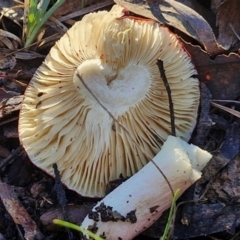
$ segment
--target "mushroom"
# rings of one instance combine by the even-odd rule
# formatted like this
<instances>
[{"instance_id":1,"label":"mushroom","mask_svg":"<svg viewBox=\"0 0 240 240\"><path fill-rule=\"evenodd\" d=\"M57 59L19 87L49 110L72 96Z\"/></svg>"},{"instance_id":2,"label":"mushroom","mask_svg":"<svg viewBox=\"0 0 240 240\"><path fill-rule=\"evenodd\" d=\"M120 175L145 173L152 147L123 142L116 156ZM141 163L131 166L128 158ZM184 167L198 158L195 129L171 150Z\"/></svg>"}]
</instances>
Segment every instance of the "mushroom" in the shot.
<instances>
[{"instance_id":1,"label":"mushroom","mask_svg":"<svg viewBox=\"0 0 240 240\"><path fill-rule=\"evenodd\" d=\"M146 229L151 225L162 215L163 211L170 207L173 195L167 182L153 163L149 162L146 166L110 193L97 204L83 221L82 227L92 230L95 234L112 240L117 239L126 240L130 240ZM181 194L192 184L201 177L201 171L211 158L211 154L191 144L191 145L176 137L169 136L167 140L158 154L152 159L155 163L164 173L175 192L178 188Z\"/></svg>"},{"instance_id":2,"label":"mushroom","mask_svg":"<svg viewBox=\"0 0 240 240\"><path fill-rule=\"evenodd\" d=\"M92 95L84 86L81 78L95 96L129 132L141 147L152 157L157 154L163 143L171 132L168 96L163 83L156 62L160 58L164 63L165 72L172 92L172 99L175 109L175 118L176 136L188 141L195 126L199 102L199 82L195 77L196 71L189 56L175 35L155 21L148 19L131 18L123 7L116 5L109 11L101 11L84 16L82 20L78 22L53 46L45 60L35 73L26 90L19 118L19 134L20 140L30 159L36 165L54 177L52 165L56 163L61 174L63 183L69 188L84 196L93 197L103 197L106 185L109 181L117 179L121 175L125 177L132 175L142 168L148 161L144 155L129 138L127 133L119 126L99 104Z\"/></svg>"}]
</instances>

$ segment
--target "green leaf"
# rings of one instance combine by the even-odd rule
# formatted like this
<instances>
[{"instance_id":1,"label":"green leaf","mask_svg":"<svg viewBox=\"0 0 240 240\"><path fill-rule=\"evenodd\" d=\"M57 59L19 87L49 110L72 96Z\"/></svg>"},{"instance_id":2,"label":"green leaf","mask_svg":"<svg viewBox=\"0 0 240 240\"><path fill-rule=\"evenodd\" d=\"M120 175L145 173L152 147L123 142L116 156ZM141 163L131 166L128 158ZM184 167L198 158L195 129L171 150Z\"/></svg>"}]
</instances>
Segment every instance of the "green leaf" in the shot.
<instances>
[{"instance_id":1,"label":"green leaf","mask_svg":"<svg viewBox=\"0 0 240 240\"><path fill-rule=\"evenodd\" d=\"M36 37L36 36L41 28L49 18L65 1L66 0L57 0L55 4L46 12L47 9L50 1L48 0L41 0L38 4L38 0L30 0L29 6L29 11L27 29L25 47L28 47L33 42Z\"/></svg>"}]
</instances>

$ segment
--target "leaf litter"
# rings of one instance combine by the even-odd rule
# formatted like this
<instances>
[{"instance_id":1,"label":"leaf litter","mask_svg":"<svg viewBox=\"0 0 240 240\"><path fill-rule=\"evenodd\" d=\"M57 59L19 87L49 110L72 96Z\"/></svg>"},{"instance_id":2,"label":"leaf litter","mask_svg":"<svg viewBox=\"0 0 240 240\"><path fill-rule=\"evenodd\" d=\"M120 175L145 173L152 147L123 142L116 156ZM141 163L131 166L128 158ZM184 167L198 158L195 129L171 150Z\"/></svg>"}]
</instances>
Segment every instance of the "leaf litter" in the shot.
<instances>
[{"instance_id":1,"label":"leaf litter","mask_svg":"<svg viewBox=\"0 0 240 240\"><path fill-rule=\"evenodd\" d=\"M238 236L237 230L240 226L238 217L240 212L238 204L240 193L238 176L240 169L239 162L240 134L239 105L240 91L240 80L239 73L240 59L237 51L232 52L231 49L239 43L239 18L236 13L236 1L212 0L212 6L207 8L201 5L200 1L171 1L152 1L130 0L126 1L115 0L132 12L158 21L168 26L178 34L190 55L197 69L202 91L199 121L192 139L194 143L214 154L214 158L206 168L200 181L194 186L181 198L179 202L193 199L196 203L185 203L182 212L178 210L174 230L174 239L185 239L209 235L227 239L233 238ZM33 218L38 226L40 218L43 225L39 225L44 235L56 239L60 239L56 230L51 231L47 230L55 211L62 216L61 208L56 195L53 191L54 183L52 179L37 169L33 167L24 154L11 156L20 147L14 132L17 126L18 112L20 108L24 90L36 68L40 65L50 45L46 44L46 48L33 48L32 52L18 48L23 44L18 40L22 37L14 34L11 28L6 29L1 28L2 36L6 40L0 41L1 52L8 50L8 59L3 55L0 64L0 111L0 162L8 163L1 169L1 177L5 185L0 185L7 191L0 196L2 202L9 203L10 209L6 208L13 218L8 224L11 232L5 230L6 224L4 214L7 214L0 202L0 233L7 239L13 239L22 232L14 224L21 224L24 234L33 233L36 226L32 221ZM54 25L62 22L66 28L72 25L80 16L98 8L97 6L109 6L109 1L96 3L92 1L88 2L87 7L74 9L74 5L78 1L73 1L73 5L67 5L55 13L51 28L47 25L41 39L48 37L54 41L64 32L58 32L57 37L51 37L55 34ZM79 224L90 209L82 204L89 201L66 189L66 196L69 204L65 208L65 212L71 222ZM146 231L143 239L151 239L146 237L161 237L166 221L164 217ZM29 229L23 222L17 222L15 212L18 208L22 217L27 217L34 227ZM5 16L13 21L21 21L21 16L11 19L10 14ZM10 184L17 194L13 195L6 184ZM70 12L65 12L66 6L72 6ZM44 186L33 191L33 186ZM76 211L80 214L76 216L72 213ZM26 216L25 207L30 214ZM90 200L90 205L94 204L94 200ZM1 11L3 7L2 1L0 5ZM14 74L10 74L12 70L16 70ZM226 100L221 102L211 100ZM197 3L202 6L199 10ZM18 41L17 45L11 41ZM14 233L11 229L18 229ZM68 234L63 235L70 239ZM22 74L16 74L20 70ZM78 237L74 234L73 239ZM39 42L36 46L40 46Z\"/></svg>"},{"instance_id":2,"label":"leaf litter","mask_svg":"<svg viewBox=\"0 0 240 240\"><path fill-rule=\"evenodd\" d=\"M212 8L216 14L217 19L216 24L219 30L219 33L217 39L219 43L223 48L228 49L230 49L233 45L239 41L238 35L239 37L240 33L240 24L239 5L239 1L237 0L212 0Z\"/></svg>"}]
</instances>

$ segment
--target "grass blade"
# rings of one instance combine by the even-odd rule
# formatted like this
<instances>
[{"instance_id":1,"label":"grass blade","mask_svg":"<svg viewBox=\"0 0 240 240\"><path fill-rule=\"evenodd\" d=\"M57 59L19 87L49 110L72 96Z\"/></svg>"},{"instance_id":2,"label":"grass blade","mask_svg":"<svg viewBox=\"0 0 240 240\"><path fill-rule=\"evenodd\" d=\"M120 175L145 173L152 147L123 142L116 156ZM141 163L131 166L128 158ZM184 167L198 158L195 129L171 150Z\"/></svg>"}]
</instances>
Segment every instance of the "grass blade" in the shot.
<instances>
[{"instance_id":1,"label":"grass blade","mask_svg":"<svg viewBox=\"0 0 240 240\"><path fill-rule=\"evenodd\" d=\"M36 1L35 0L31 0L30 2L30 6L28 18L28 24L27 35L25 45L25 47L28 47L34 40L36 36L41 28L49 18L65 1L66 0L57 0L57 1L46 13L47 6L49 3L49 1L48 0L40 2L40 5L36 5Z\"/></svg>"},{"instance_id":2,"label":"grass blade","mask_svg":"<svg viewBox=\"0 0 240 240\"><path fill-rule=\"evenodd\" d=\"M100 237L86 229L81 227L81 226L76 225L62 220L56 219L54 219L53 222L54 223L61 226L76 230L83 233L96 240L104 240L104 239Z\"/></svg>"},{"instance_id":3,"label":"grass blade","mask_svg":"<svg viewBox=\"0 0 240 240\"><path fill-rule=\"evenodd\" d=\"M175 192L173 197L171 206L168 218L168 221L164 230L163 236L162 236L160 240L166 240L170 229L173 217L174 211L176 206L176 202L179 196L180 192L179 188L178 190L177 188L176 192Z\"/></svg>"}]
</instances>

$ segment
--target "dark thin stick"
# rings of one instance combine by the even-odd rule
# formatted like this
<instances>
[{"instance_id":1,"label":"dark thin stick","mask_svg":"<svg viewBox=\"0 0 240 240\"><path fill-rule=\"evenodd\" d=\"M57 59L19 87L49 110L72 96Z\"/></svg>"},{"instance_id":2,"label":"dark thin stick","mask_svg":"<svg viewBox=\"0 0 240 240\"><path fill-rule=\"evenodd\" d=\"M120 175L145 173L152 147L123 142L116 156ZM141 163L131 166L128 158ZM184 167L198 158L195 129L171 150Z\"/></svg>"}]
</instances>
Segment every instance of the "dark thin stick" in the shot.
<instances>
[{"instance_id":1,"label":"dark thin stick","mask_svg":"<svg viewBox=\"0 0 240 240\"><path fill-rule=\"evenodd\" d=\"M158 58L157 63L156 63L159 69L160 75L164 84L165 87L168 95L169 105L170 118L171 128L171 134L174 136L176 136L175 122L174 113L174 108L172 100L171 91L167 78L165 73L163 61L159 59ZM176 203L174 203L174 212L172 218L172 227L169 231L167 239L170 239L173 234L174 230L174 224L176 216L177 208Z\"/></svg>"},{"instance_id":2,"label":"dark thin stick","mask_svg":"<svg viewBox=\"0 0 240 240\"><path fill-rule=\"evenodd\" d=\"M0 163L0 172L3 167L4 167L13 159L19 154L23 151L22 146L20 146L15 150L14 150L12 154L11 154Z\"/></svg>"},{"instance_id":3,"label":"dark thin stick","mask_svg":"<svg viewBox=\"0 0 240 240\"><path fill-rule=\"evenodd\" d=\"M18 115L17 117L14 117L10 119L4 120L6 121L1 121L0 124L0 126L10 122L15 121L19 119Z\"/></svg>"},{"instance_id":4,"label":"dark thin stick","mask_svg":"<svg viewBox=\"0 0 240 240\"><path fill-rule=\"evenodd\" d=\"M19 226L17 226L19 225L15 223L16 228L21 239L24 240L25 240L25 239L21 230Z\"/></svg>"},{"instance_id":5,"label":"dark thin stick","mask_svg":"<svg viewBox=\"0 0 240 240\"><path fill-rule=\"evenodd\" d=\"M66 195L61 179L60 173L58 169L58 167L56 163L54 163L53 166L55 178L54 191L56 192L58 204L61 206L63 214L63 220L68 221L69 221L69 219L66 213L65 208L67 204L67 199ZM73 239L73 234L68 227L67 229L66 227L66 231L68 235L68 239L71 240Z\"/></svg>"},{"instance_id":6,"label":"dark thin stick","mask_svg":"<svg viewBox=\"0 0 240 240\"><path fill-rule=\"evenodd\" d=\"M131 135L127 129L115 118L112 114L99 100L93 93L89 87L86 84L82 78L79 74L78 72L77 75L80 80L84 86L89 92L97 102L110 116L127 134L129 137L133 142L138 149L149 159L159 171L162 175L167 183L173 196L174 196L174 192L172 187L169 181L166 176L163 172L159 167L152 159L144 150L135 140Z\"/></svg>"},{"instance_id":7,"label":"dark thin stick","mask_svg":"<svg viewBox=\"0 0 240 240\"><path fill-rule=\"evenodd\" d=\"M157 61L157 65L159 69L160 73L162 79L168 95L169 103L170 116L171 128L171 134L174 136L176 136L175 123L174 112L174 108L171 95L171 90L166 77L164 68L162 59L161 61L159 58Z\"/></svg>"}]
</instances>

